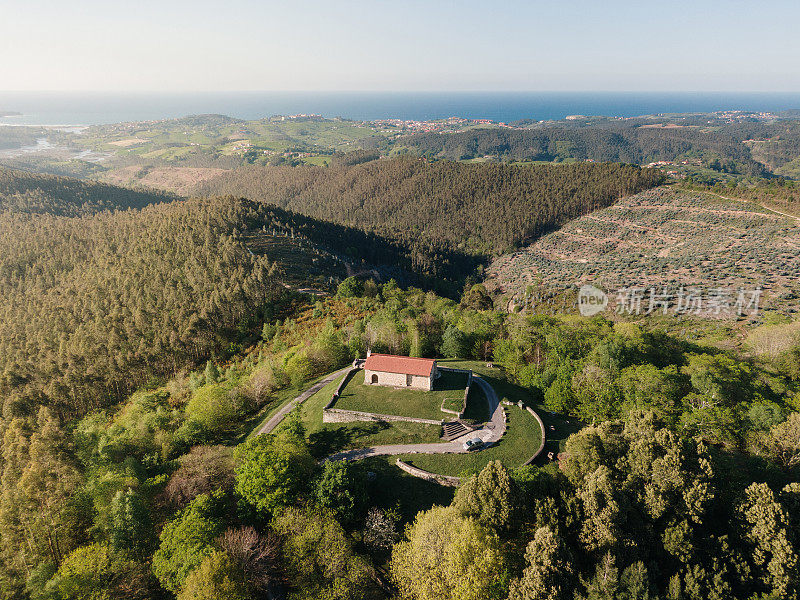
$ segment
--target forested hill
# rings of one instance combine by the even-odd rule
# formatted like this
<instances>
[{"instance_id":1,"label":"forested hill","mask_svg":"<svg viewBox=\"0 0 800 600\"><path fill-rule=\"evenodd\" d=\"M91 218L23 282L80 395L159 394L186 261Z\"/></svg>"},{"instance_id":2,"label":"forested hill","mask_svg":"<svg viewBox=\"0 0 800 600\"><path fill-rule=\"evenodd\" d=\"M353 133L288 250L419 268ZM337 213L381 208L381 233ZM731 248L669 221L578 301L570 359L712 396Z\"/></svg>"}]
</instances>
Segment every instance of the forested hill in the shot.
<instances>
[{"instance_id":1,"label":"forested hill","mask_svg":"<svg viewBox=\"0 0 800 600\"><path fill-rule=\"evenodd\" d=\"M0 374L0 393L4 399L3 414L28 414L42 403L57 407L62 414L79 415L91 408L117 400L149 378L167 375L225 350L245 338L262 322L266 312L285 294L268 257L251 255L238 233L266 223L256 204L228 199L167 202L140 210L106 212L77 218L9 213L0 213Z\"/></svg>"},{"instance_id":2,"label":"forested hill","mask_svg":"<svg viewBox=\"0 0 800 600\"><path fill-rule=\"evenodd\" d=\"M758 161L752 156L750 148L743 142L750 137L767 137L787 133L782 129L765 125L741 125L705 130L695 127L635 127L623 124L600 127L569 127L555 126L529 130L478 129L451 134L424 133L406 137L395 143L419 155L454 160L462 160L490 156L505 160L553 161L573 159L577 160L614 161L642 164L665 160L673 160L688 153L721 163L720 170L754 176L764 176L770 174L761 154ZM788 141L771 143L770 160L780 165L787 162ZM798 134L795 128L791 130L792 149L796 150Z\"/></svg>"},{"instance_id":3,"label":"forested hill","mask_svg":"<svg viewBox=\"0 0 800 600\"><path fill-rule=\"evenodd\" d=\"M30 173L25 171L8 169L0 167L0 211L7 210L19 213L45 213L64 216L88 215L105 210L122 210L130 208L140 208L153 204L174 200L175 196L165 193L141 191L66 177Z\"/></svg>"},{"instance_id":4,"label":"forested hill","mask_svg":"<svg viewBox=\"0 0 800 600\"><path fill-rule=\"evenodd\" d=\"M284 272L297 266L298 242L310 253L309 262L318 261L320 245L355 264L392 265L416 276L410 279L457 288L474 271L482 253L499 252L567 219L609 204L620 196L655 184L657 174L629 165L580 165L527 168L423 162L403 158L338 168L247 168L217 182L219 192L228 187L263 202L226 197L166 202L163 197L65 178L2 172L3 210L0 214L0 391L8 414L29 414L40 403L58 407L62 414L77 415L120 398L145 380L171 375L182 368L237 349L286 295ZM256 247L266 239L264 254ZM132 208L136 210L105 210L101 208Z\"/></svg>"},{"instance_id":5,"label":"forested hill","mask_svg":"<svg viewBox=\"0 0 800 600\"><path fill-rule=\"evenodd\" d=\"M625 164L584 164L519 167L490 164L462 164L445 161L431 162L412 158L378 160L352 166L328 167L242 167L199 185L195 191L206 196L233 194L275 205L316 218L373 232L401 242L413 249L415 264L425 272L434 272L435 266L424 261L437 260L431 250L444 251L458 250L473 255L489 255L503 252L573 218L611 204L619 198L657 185L661 180L660 173Z\"/></svg>"}]
</instances>

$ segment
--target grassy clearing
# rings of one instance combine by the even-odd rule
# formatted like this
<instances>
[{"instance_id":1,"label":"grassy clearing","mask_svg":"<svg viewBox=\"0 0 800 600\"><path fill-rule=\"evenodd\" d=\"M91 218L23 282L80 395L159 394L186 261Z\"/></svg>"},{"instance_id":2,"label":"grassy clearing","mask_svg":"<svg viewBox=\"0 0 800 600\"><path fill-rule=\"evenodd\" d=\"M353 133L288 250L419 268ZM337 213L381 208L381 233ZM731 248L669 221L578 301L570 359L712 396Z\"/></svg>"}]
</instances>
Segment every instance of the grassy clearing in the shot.
<instances>
[{"instance_id":1,"label":"grassy clearing","mask_svg":"<svg viewBox=\"0 0 800 600\"><path fill-rule=\"evenodd\" d=\"M507 419L507 432L498 443L484 450L466 454L435 454L427 455L415 454L400 456L401 459L425 470L446 475L468 476L478 472L491 461L499 460L509 468L519 467L534 454L541 441L541 431L535 418L526 411L515 406L506 407Z\"/></svg>"},{"instance_id":2,"label":"grassy clearing","mask_svg":"<svg viewBox=\"0 0 800 600\"><path fill-rule=\"evenodd\" d=\"M302 404L301 411L301 418L307 430L312 453L320 458L341 450L389 444L438 442L440 438L441 426L399 422L397 423L362 422L344 423L322 423L322 412L342 378L340 377L327 385ZM355 378L362 377L364 373L356 373Z\"/></svg>"},{"instance_id":3,"label":"grassy clearing","mask_svg":"<svg viewBox=\"0 0 800 600\"><path fill-rule=\"evenodd\" d=\"M508 429L506 435L495 446L467 455L409 455L401 458L421 468L446 475L469 475L479 470L491 460L500 460L509 467L517 467L530 458L541 442L541 431L533 416L515 406L506 407L508 418ZM529 391L508 381L503 370L495 367L487 367L485 361L441 360L440 364L457 368L470 369L489 383L500 398L516 403L520 401L537 411L545 426L546 440L545 449L535 464L548 463L547 452L561 452L567 438L582 427L582 423L571 417L549 413ZM468 400L466 418L482 423L488 419L488 407L480 388L475 384Z\"/></svg>"},{"instance_id":4,"label":"grassy clearing","mask_svg":"<svg viewBox=\"0 0 800 600\"><path fill-rule=\"evenodd\" d=\"M434 391L427 391L379 386L368 386L363 384L363 373L359 372L344 389L336 407L343 409L437 420L446 419L448 415L440 410L442 403L454 398L460 403L466 384L466 375L458 373L443 373L441 377L434 382Z\"/></svg>"}]
</instances>

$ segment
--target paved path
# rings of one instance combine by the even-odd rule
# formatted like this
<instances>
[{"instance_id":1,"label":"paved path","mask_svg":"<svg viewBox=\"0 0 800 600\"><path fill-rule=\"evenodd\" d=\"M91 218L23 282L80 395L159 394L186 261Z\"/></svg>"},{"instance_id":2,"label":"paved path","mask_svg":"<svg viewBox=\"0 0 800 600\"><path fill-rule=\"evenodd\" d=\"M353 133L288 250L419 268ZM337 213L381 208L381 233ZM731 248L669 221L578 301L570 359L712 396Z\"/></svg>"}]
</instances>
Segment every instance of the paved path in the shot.
<instances>
[{"instance_id":1,"label":"paved path","mask_svg":"<svg viewBox=\"0 0 800 600\"><path fill-rule=\"evenodd\" d=\"M422 453L427 454L452 453L466 453L463 447L463 441L467 438L479 437L487 444L491 444L499 440L505 432L506 426L504 411L495 391L486 381L478 376L474 376L473 381L478 383L483 390L489 404L491 418L482 429L474 431L456 440L448 442L417 444L405 444L376 446L339 452L330 456L325 460L358 460L373 456Z\"/></svg>"},{"instance_id":2,"label":"paved path","mask_svg":"<svg viewBox=\"0 0 800 600\"><path fill-rule=\"evenodd\" d=\"M263 425L257 430L257 435L271 433L294 408L316 393L326 385L345 373L353 367L349 364L347 367L326 376L301 394L285 405Z\"/></svg>"}]
</instances>

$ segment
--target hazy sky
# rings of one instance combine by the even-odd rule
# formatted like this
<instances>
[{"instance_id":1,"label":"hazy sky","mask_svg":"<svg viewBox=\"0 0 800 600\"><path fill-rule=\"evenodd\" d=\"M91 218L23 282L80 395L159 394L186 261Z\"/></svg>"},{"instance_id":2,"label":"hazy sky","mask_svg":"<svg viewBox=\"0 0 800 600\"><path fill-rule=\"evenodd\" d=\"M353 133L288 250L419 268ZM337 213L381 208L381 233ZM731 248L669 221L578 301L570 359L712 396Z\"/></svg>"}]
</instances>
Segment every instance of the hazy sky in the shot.
<instances>
[{"instance_id":1,"label":"hazy sky","mask_svg":"<svg viewBox=\"0 0 800 600\"><path fill-rule=\"evenodd\" d=\"M288 0L281 2L246 0L102 0L0 0L0 90L162 90L166 91L225 90L645 90L800 91L800 0L636 2L609 0L490 1Z\"/></svg>"}]
</instances>

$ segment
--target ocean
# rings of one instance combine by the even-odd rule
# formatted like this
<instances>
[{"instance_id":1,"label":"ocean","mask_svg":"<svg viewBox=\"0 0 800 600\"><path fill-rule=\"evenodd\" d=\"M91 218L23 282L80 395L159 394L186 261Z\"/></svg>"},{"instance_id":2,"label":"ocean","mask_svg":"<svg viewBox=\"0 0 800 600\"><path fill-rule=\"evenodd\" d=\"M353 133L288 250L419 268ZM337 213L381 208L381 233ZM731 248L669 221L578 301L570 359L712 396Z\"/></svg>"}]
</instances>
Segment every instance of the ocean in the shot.
<instances>
[{"instance_id":1,"label":"ocean","mask_svg":"<svg viewBox=\"0 0 800 600\"><path fill-rule=\"evenodd\" d=\"M522 119L546 120L559 119L572 114L628 117L649 114L692 112L709 112L719 110L778 111L800 108L800 93L649 92L645 93L595 92L349 92L272 92L172 93L0 92L0 111L15 111L23 114L16 116L0 117L0 125L86 125L172 118L195 114L217 113L248 120L278 115L311 114L360 120L387 118L425 120L455 116L490 119L502 122L511 122Z\"/></svg>"}]
</instances>

